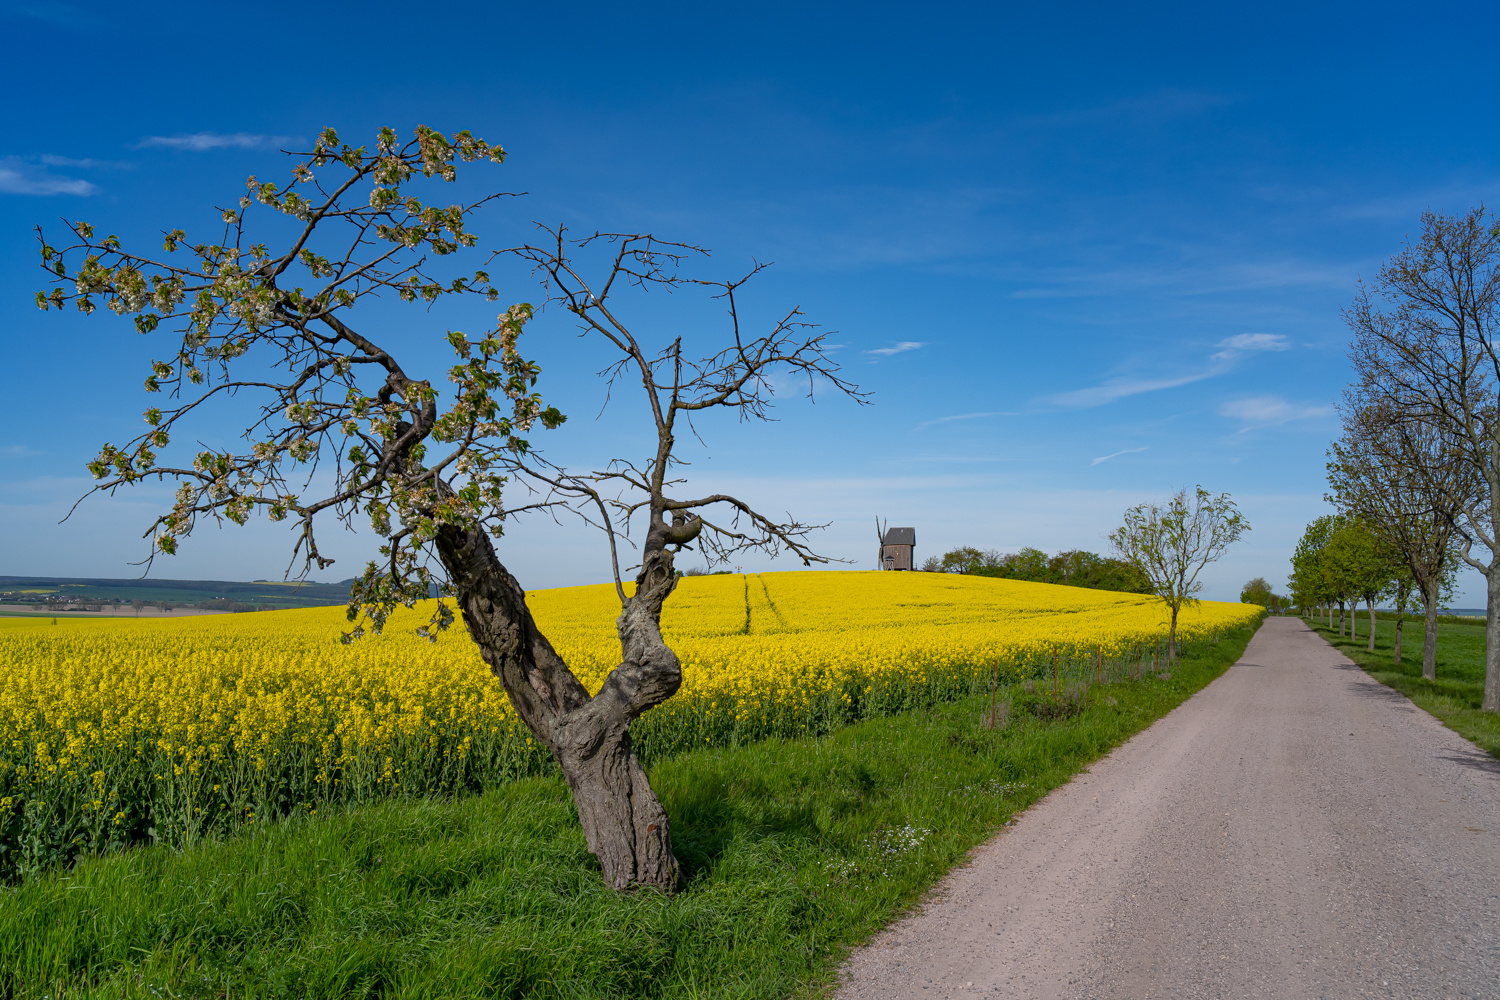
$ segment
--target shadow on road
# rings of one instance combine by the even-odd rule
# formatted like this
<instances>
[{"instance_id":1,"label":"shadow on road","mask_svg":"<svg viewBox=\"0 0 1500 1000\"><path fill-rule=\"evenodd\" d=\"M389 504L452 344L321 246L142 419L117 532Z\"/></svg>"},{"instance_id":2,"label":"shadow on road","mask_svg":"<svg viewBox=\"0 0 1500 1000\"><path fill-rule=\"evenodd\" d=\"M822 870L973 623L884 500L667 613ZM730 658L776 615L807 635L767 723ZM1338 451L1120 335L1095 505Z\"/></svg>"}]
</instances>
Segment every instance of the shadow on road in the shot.
<instances>
[{"instance_id":1,"label":"shadow on road","mask_svg":"<svg viewBox=\"0 0 1500 1000\"><path fill-rule=\"evenodd\" d=\"M1442 759L1454 763L1495 776L1500 778L1500 760L1480 750L1476 749L1472 751L1463 750L1451 751L1440 755Z\"/></svg>"},{"instance_id":2,"label":"shadow on road","mask_svg":"<svg viewBox=\"0 0 1500 1000\"><path fill-rule=\"evenodd\" d=\"M1418 711L1405 694L1393 688L1384 685L1368 677L1358 666L1350 667L1364 675L1364 681L1351 681L1350 688L1353 693L1362 698L1384 702L1390 705L1396 710L1406 712L1414 712Z\"/></svg>"}]
</instances>

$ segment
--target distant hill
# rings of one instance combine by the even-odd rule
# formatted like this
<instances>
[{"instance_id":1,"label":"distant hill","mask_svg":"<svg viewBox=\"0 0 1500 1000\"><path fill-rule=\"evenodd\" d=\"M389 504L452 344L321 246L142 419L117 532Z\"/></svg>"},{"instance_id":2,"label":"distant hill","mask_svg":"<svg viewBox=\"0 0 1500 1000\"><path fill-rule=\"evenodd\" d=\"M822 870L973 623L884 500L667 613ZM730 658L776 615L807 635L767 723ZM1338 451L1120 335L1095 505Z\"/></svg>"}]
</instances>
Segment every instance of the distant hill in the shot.
<instances>
[{"instance_id":1,"label":"distant hill","mask_svg":"<svg viewBox=\"0 0 1500 1000\"><path fill-rule=\"evenodd\" d=\"M107 602L117 601L128 603L137 600L185 605L213 601L281 609L346 604L352 579L334 583L261 581L245 582L201 580L120 579L0 576L0 600L6 604L37 603L48 600Z\"/></svg>"}]
</instances>

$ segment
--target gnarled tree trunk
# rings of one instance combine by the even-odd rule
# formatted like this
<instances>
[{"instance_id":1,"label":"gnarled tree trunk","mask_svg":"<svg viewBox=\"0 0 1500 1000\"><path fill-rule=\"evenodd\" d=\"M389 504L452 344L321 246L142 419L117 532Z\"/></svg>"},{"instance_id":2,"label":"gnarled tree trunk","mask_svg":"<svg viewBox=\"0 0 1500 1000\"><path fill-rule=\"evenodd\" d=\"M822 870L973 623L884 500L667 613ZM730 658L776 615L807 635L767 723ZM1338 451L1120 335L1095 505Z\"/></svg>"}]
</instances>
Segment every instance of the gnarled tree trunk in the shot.
<instances>
[{"instance_id":1,"label":"gnarled tree trunk","mask_svg":"<svg viewBox=\"0 0 1500 1000\"><path fill-rule=\"evenodd\" d=\"M629 722L676 692L681 683L680 661L662 640L659 625L662 603L676 585L671 554L664 547L695 528L665 525L657 517L643 548L643 561L635 595L627 599L618 622L623 662L609 675L598 695L591 697L535 625L518 582L500 562L486 533L449 526L439 530L438 549L472 638L530 731L553 752L571 789L590 852L598 858L606 881L614 887L651 886L670 892L678 887L682 876L672 851L668 820L631 745Z\"/></svg>"}]
</instances>

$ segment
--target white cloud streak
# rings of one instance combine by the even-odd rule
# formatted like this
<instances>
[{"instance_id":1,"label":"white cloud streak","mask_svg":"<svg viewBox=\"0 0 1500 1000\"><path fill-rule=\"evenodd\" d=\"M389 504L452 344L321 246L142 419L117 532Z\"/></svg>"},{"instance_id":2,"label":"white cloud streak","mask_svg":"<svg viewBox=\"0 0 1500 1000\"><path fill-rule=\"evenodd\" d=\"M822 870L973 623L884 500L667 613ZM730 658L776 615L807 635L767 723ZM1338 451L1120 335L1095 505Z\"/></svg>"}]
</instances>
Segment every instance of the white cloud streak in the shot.
<instances>
[{"instance_id":1,"label":"white cloud streak","mask_svg":"<svg viewBox=\"0 0 1500 1000\"><path fill-rule=\"evenodd\" d=\"M1226 373L1245 355L1260 352L1289 350L1291 345L1282 334L1245 333L1232 336L1221 341L1216 346L1220 349L1209 357L1210 366L1204 370L1179 376L1159 378L1123 377L1107 380L1099 385L1060 394L1050 398L1052 403L1066 407L1087 408L1104 405L1129 396L1187 385Z\"/></svg>"},{"instance_id":2,"label":"white cloud streak","mask_svg":"<svg viewBox=\"0 0 1500 1000\"><path fill-rule=\"evenodd\" d=\"M1111 459L1125 455L1143 452L1149 449L1147 446L1122 450L1114 453L1093 459L1090 463L1091 467L1096 466Z\"/></svg>"},{"instance_id":3,"label":"white cloud streak","mask_svg":"<svg viewBox=\"0 0 1500 1000\"><path fill-rule=\"evenodd\" d=\"M44 165L40 166L12 157L0 159L0 193L36 196L64 195L87 196L94 194L98 189L93 183L82 179L51 174Z\"/></svg>"},{"instance_id":4,"label":"white cloud streak","mask_svg":"<svg viewBox=\"0 0 1500 1000\"><path fill-rule=\"evenodd\" d=\"M1243 333L1224 339L1217 345L1221 350L1212 357L1216 360L1232 361L1247 353L1270 351L1274 352L1290 350L1291 346L1286 337L1278 334L1252 333Z\"/></svg>"},{"instance_id":5,"label":"white cloud streak","mask_svg":"<svg viewBox=\"0 0 1500 1000\"><path fill-rule=\"evenodd\" d=\"M1219 412L1224 417L1241 421L1250 426L1276 426L1299 420L1324 418L1332 416L1336 411L1333 405L1300 405L1291 403L1279 396L1261 396L1229 401L1221 406Z\"/></svg>"},{"instance_id":6,"label":"white cloud streak","mask_svg":"<svg viewBox=\"0 0 1500 1000\"><path fill-rule=\"evenodd\" d=\"M226 134L210 132L199 132L190 134L171 136L149 136L141 140L134 148L166 148L197 152L228 148L255 149L281 145L293 141L292 137L241 133Z\"/></svg>"},{"instance_id":7,"label":"white cloud streak","mask_svg":"<svg viewBox=\"0 0 1500 1000\"><path fill-rule=\"evenodd\" d=\"M1099 385L1060 394L1051 398L1053 403L1068 407L1086 408L1104 405L1129 396L1181 386L1206 379L1222 373L1225 366L1220 366L1205 371L1171 378L1121 378L1109 380Z\"/></svg>"},{"instance_id":8,"label":"white cloud streak","mask_svg":"<svg viewBox=\"0 0 1500 1000\"><path fill-rule=\"evenodd\" d=\"M950 422L1002 416L1014 416L1019 415L1019 411L984 411L946 416L930 420L917 425L918 430L944 423Z\"/></svg>"},{"instance_id":9,"label":"white cloud streak","mask_svg":"<svg viewBox=\"0 0 1500 1000\"><path fill-rule=\"evenodd\" d=\"M890 347L867 350L862 352L867 355L888 356L919 349L926 346L926 342L919 342L901 341Z\"/></svg>"}]
</instances>

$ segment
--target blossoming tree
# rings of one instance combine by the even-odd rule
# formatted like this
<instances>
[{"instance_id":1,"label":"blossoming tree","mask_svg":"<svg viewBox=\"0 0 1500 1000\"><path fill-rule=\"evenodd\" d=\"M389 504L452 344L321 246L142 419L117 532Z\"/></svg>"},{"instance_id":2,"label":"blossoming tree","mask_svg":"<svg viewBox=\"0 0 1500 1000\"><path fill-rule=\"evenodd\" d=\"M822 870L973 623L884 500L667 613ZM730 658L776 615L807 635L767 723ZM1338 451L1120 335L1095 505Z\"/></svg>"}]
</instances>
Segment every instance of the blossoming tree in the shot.
<instances>
[{"instance_id":1,"label":"blossoming tree","mask_svg":"<svg viewBox=\"0 0 1500 1000\"><path fill-rule=\"evenodd\" d=\"M713 282L684 276L684 266L705 251L642 234L597 234L578 240L543 226L540 242L497 250L540 274L550 304L566 310L615 356L605 378L640 390L640 418L655 432L647 455L580 472L548 462L527 440L536 427L557 428L566 418L536 391L539 368L518 349L533 306L512 304L485 334L439 333L456 357L441 389L363 331L355 310L375 306L378 296L425 304L468 296L501 297L488 272L446 266L479 243L468 227L475 210L499 194L444 208L418 196L455 177L462 164L504 161L503 149L470 135L418 127L410 141L382 128L373 150L348 145L326 129L282 183L250 181L211 243L169 230L160 253L134 250L78 221L60 246L37 234L52 287L36 296L41 309L107 307L146 334L172 329L170 353L152 362L144 388L164 401L145 410L146 431L122 445L105 444L88 468L104 493L153 478L177 482L175 503L148 528L150 557L172 553L203 519L243 524L258 513L294 527L293 564L302 575L333 562L319 550L316 529L331 517L347 525L362 511L383 542L350 591L348 642L383 627L394 608L441 594L421 633L433 639L454 620L453 605L525 725L552 751L571 788L588 844L610 885L675 888L681 880L665 814L631 748L629 722L679 690L682 667L660 632L661 609L677 583L673 555L696 544L712 562L748 549L826 563L807 543L814 525L773 519L727 493L684 496L674 449L683 426L709 410L764 420L776 380L792 375L862 400L826 354L824 339L793 308L756 335L743 325L736 295L749 277ZM491 540L522 511L572 512L604 531L620 603L621 662L591 696L536 626L518 581L500 561ZM615 301L622 291L695 288L722 299L729 327L719 350L705 355L685 351L681 337L651 349L623 319ZM258 400L241 447L178 459L170 443L217 403L247 395ZM632 591L621 581L620 556L624 544L640 550Z\"/></svg>"}]
</instances>

